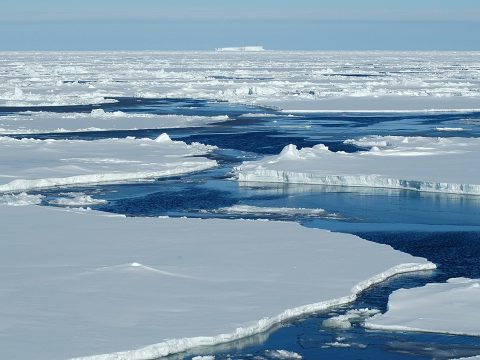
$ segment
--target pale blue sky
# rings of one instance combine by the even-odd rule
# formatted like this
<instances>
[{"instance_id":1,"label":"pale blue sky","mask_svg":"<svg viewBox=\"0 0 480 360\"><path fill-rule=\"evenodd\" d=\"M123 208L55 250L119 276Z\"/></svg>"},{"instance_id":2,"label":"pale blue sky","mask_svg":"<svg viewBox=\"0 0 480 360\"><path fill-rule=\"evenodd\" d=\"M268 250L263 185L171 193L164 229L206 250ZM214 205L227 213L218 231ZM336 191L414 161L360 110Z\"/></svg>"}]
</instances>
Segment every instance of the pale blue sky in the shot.
<instances>
[{"instance_id":1,"label":"pale blue sky","mask_svg":"<svg viewBox=\"0 0 480 360\"><path fill-rule=\"evenodd\" d=\"M343 50L381 49L388 50L480 50L480 0L206 0L20 0L1 0L0 10L0 50L189 50L207 50L222 46L263 45L268 49Z\"/></svg>"}]
</instances>

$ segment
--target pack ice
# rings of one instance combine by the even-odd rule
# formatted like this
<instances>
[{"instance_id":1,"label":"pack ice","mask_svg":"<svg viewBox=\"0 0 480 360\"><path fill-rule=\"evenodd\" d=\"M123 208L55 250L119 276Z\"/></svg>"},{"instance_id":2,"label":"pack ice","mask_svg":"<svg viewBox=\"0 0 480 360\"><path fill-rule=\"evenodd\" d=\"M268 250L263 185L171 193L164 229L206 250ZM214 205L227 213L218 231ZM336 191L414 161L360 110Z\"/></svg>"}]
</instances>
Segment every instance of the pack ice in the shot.
<instances>
[{"instance_id":1,"label":"pack ice","mask_svg":"<svg viewBox=\"0 0 480 360\"><path fill-rule=\"evenodd\" d=\"M216 161L196 156L206 154L216 147L195 143L189 145L183 142L171 140L168 135L164 133L154 140L129 138L121 139L110 139L90 141L74 140L51 140L15 139L7 137L0 137L0 161L2 165L0 177L0 192L19 192L27 190L60 186L124 181L141 180L178 175L207 169L217 166Z\"/></svg>"},{"instance_id":2,"label":"pack ice","mask_svg":"<svg viewBox=\"0 0 480 360\"><path fill-rule=\"evenodd\" d=\"M395 250L388 246L369 242L352 235L306 228L294 223L229 220L130 218L91 211L75 211L49 207L0 205L2 224L0 250L0 358L51 360L87 356L91 359L153 359L197 346L227 342L265 331L282 321L351 301L360 291L397 273L430 269L436 267L427 261Z\"/></svg>"},{"instance_id":3,"label":"pack ice","mask_svg":"<svg viewBox=\"0 0 480 360\"><path fill-rule=\"evenodd\" d=\"M480 94L480 64L478 52L311 52L260 51L262 47L235 47L208 52L70 52L0 53L2 68L0 75L0 106L78 105L114 102L113 97L184 98L216 99L275 107L290 111L373 111L478 110Z\"/></svg>"},{"instance_id":4,"label":"pack ice","mask_svg":"<svg viewBox=\"0 0 480 360\"><path fill-rule=\"evenodd\" d=\"M297 149L295 145L287 145L279 155L267 157L259 161L247 162L234 169L235 177L242 182L264 182L331 185L342 186L404 189L422 191L480 195L480 168L476 165L480 154L480 138L437 138L390 136L380 137L374 136L355 140L347 140L346 142L362 147L366 147L370 150L353 153L332 152L323 143L310 148Z\"/></svg>"}]
</instances>

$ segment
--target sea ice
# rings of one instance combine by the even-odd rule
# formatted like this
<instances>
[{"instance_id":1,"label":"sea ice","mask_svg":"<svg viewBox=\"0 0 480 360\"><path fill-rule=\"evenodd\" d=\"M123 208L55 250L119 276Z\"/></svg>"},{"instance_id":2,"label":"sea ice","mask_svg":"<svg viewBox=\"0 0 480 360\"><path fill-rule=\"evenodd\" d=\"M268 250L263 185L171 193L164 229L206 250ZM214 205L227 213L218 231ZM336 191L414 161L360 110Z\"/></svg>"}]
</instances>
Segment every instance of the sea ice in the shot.
<instances>
[{"instance_id":1,"label":"sea ice","mask_svg":"<svg viewBox=\"0 0 480 360\"><path fill-rule=\"evenodd\" d=\"M70 193L62 193L63 197L59 197L55 199L50 200L49 203L54 205L67 206L76 207L83 206L98 205L107 203L107 201L102 199L96 199L89 195L82 193L78 193L72 192Z\"/></svg>"},{"instance_id":2,"label":"sea ice","mask_svg":"<svg viewBox=\"0 0 480 360\"><path fill-rule=\"evenodd\" d=\"M222 220L137 218L119 217L93 211L82 211L33 206L13 207L0 205L2 224L0 254L0 358L52 360L92 354L91 359L153 359L199 346L227 342L265 331L282 321L352 301L358 292L397 273L431 269L436 267L424 259L399 252L388 246L369 242L352 235L302 227L296 223Z\"/></svg>"},{"instance_id":3,"label":"sea ice","mask_svg":"<svg viewBox=\"0 0 480 360\"><path fill-rule=\"evenodd\" d=\"M480 336L480 316L478 310L480 302L480 279L453 278L444 283L434 283L418 288L397 290L390 295L387 312L376 316L366 321L365 326L371 329L376 329L398 331L413 331L447 333Z\"/></svg>"},{"instance_id":4,"label":"sea ice","mask_svg":"<svg viewBox=\"0 0 480 360\"><path fill-rule=\"evenodd\" d=\"M366 308L364 309L358 309L350 310L345 314L332 317L323 321L322 325L326 327L344 329L348 329L352 327L352 322L358 322L379 313L380 311L376 309L370 309Z\"/></svg>"},{"instance_id":5,"label":"sea ice","mask_svg":"<svg viewBox=\"0 0 480 360\"><path fill-rule=\"evenodd\" d=\"M301 360L302 356L298 353L285 350L267 350L266 352L265 350L265 355L270 359L274 359L293 360Z\"/></svg>"},{"instance_id":6,"label":"sea ice","mask_svg":"<svg viewBox=\"0 0 480 360\"><path fill-rule=\"evenodd\" d=\"M480 88L480 58L478 52L305 52L259 51L260 47L222 48L228 51L192 52L99 52L92 53L70 52L0 53L3 70L0 74L0 106L26 106L91 104L116 101L112 97L191 98L216 99L273 107L291 111L422 111L479 110Z\"/></svg>"},{"instance_id":7,"label":"sea ice","mask_svg":"<svg viewBox=\"0 0 480 360\"><path fill-rule=\"evenodd\" d=\"M476 165L480 152L480 138L441 138L386 136L373 136L355 140L347 140L346 143L371 148L367 151L361 151L354 153L332 152L323 143L310 148L297 149L296 145L287 145L279 155L267 157L257 161L246 162L234 169L235 177L242 182L263 182L308 184L392 188L436 192L480 195L480 168Z\"/></svg>"},{"instance_id":8,"label":"sea ice","mask_svg":"<svg viewBox=\"0 0 480 360\"><path fill-rule=\"evenodd\" d=\"M268 215L297 216L316 217L326 217L339 218L340 216L334 213L329 213L323 209L301 208L273 207L262 207L246 205L233 205L233 206L221 208L214 211L220 213L237 214Z\"/></svg>"},{"instance_id":9,"label":"sea ice","mask_svg":"<svg viewBox=\"0 0 480 360\"><path fill-rule=\"evenodd\" d=\"M22 112L15 114L0 117L0 134L6 135L11 134L27 134L50 133L75 132L121 130L156 129L190 127L202 126L229 120L228 116L215 116L211 117L201 116L161 115L147 114L127 113L120 111L110 112L106 112L102 109L96 109L89 113L65 113L43 112Z\"/></svg>"},{"instance_id":10,"label":"sea ice","mask_svg":"<svg viewBox=\"0 0 480 360\"><path fill-rule=\"evenodd\" d=\"M20 206L33 205L37 205L41 203L44 197L43 195L33 195L24 192L17 194L6 194L0 195L0 205Z\"/></svg>"},{"instance_id":11,"label":"sea ice","mask_svg":"<svg viewBox=\"0 0 480 360\"><path fill-rule=\"evenodd\" d=\"M53 140L15 139L7 137L0 137L0 162L2 166L2 176L0 176L0 192L19 192L32 189L71 185L142 180L176 175L208 169L217 166L216 161L196 156L206 154L216 147L195 143L188 145L183 142L170 140L167 134L159 136L158 140L129 138L121 139L110 139L90 141L74 140Z\"/></svg>"}]
</instances>

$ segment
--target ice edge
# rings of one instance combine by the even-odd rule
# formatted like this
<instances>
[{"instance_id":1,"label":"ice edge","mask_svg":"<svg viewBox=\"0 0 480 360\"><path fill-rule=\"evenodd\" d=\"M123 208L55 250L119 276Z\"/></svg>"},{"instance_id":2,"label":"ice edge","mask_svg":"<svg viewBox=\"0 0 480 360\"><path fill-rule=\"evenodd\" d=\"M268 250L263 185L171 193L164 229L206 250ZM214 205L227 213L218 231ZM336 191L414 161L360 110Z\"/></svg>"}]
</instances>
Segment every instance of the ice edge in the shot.
<instances>
[{"instance_id":1,"label":"ice edge","mask_svg":"<svg viewBox=\"0 0 480 360\"><path fill-rule=\"evenodd\" d=\"M380 283L393 276L405 273L431 270L436 269L436 265L430 262L424 263L406 263L395 266L383 272L357 284L352 289L352 294L339 298L302 306L286 310L274 317L261 319L255 324L251 326L242 328L237 328L234 333L226 334L222 334L211 337L197 337L174 339L151 345L138 349L106 354L72 358L71 360L151 360L186 351L193 348L204 346L211 346L234 341L261 333L267 331L279 323L296 318L300 316L322 311L332 307L346 304L354 301L359 293L376 284Z\"/></svg>"},{"instance_id":2,"label":"ice edge","mask_svg":"<svg viewBox=\"0 0 480 360\"><path fill-rule=\"evenodd\" d=\"M36 189L50 188L60 186L86 185L104 183L110 183L146 180L150 179L177 176L195 172L203 171L217 166L219 164L214 160L209 160L202 163L185 163L175 168L156 171L142 172L116 173L105 173L73 176L60 178L26 179L16 179L9 183L0 186L0 193L15 192L21 192Z\"/></svg>"},{"instance_id":3,"label":"ice edge","mask_svg":"<svg viewBox=\"0 0 480 360\"><path fill-rule=\"evenodd\" d=\"M464 336L480 336L480 333L461 332L449 331L434 330L418 328L414 327L403 326L393 325L379 325L368 322L366 322L362 325L367 329L374 330L381 330L399 332L419 332L423 333L444 334Z\"/></svg>"},{"instance_id":4,"label":"ice edge","mask_svg":"<svg viewBox=\"0 0 480 360\"><path fill-rule=\"evenodd\" d=\"M335 186L358 187L383 188L428 192L457 194L474 195L480 195L480 185L472 184L462 184L400 179L390 178L374 175L329 175L323 176L310 173L276 170L258 169L249 171L237 168L234 171L234 176L238 182L261 182L278 183L301 184Z\"/></svg>"}]
</instances>

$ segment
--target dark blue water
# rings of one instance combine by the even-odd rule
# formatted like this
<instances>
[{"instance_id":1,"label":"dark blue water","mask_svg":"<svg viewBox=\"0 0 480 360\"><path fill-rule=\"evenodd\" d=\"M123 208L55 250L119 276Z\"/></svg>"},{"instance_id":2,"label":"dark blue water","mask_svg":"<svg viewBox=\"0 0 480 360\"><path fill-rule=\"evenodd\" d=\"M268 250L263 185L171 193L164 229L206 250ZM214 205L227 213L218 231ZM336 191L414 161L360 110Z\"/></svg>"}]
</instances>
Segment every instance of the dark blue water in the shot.
<instances>
[{"instance_id":1,"label":"dark blue water","mask_svg":"<svg viewBox=\"0 0 480 360\"><path fill-rule=\"evenodd\" d=\"M433 194L399 190L274 184L238 183L230 179L232 168L241 162L280 152L285 145L293 143L300 147L309 146L322 142L335 151L359 151L358 147L342 144L345 139L369 135L449 136L480 136L480 113L404 114L284 114L271 109L192 99L154 99L116 98L114 103L78 106L0 108L0 116L22 111L89 112L94 108L135 113L197 115L208 116L229 115L230 121L199 128L48 134L35 135L36 138L79 139L92 140L102 138L134 136L154 138L166 131L172 138L190 142L196 141L218 146L219 150L208 156L220 162L219 168L185 176L131 184L116 184L47 190L40 192L45 195L44 205L64 191L82 192L107 201L104 205L91 206L95 209L132 216L182 216L208 218L261 218L296 221L306 226L353 233L369 240L385 244L413 255L426 257L438 265L438 270L431 272L398 276L364 292L355 303L328 312L282 324L268 333L218 347L199 349L172 358L188 358L200 354L215 354L217 359L252 359L269 358L267 350L282 349L297 352L307 359L442 359L480 354L480 339L475 337L411 333L395 333L366 330L358 324L348 330L323 328L322 321L334 314L340 314L349 309L368 307L385 311L389 294L396 289L421 286L429 282L442 282L452 277L480 278L480 197L445 194ZM336 216L316 217L282 214L266 214L236 215L217 211L222 208L238 204L267 207L321 208ZM438 132L436 127L463 127L463 132ZM335 342L350 346L346 347L331 346Z\"/></svg>"}]
</instances>

